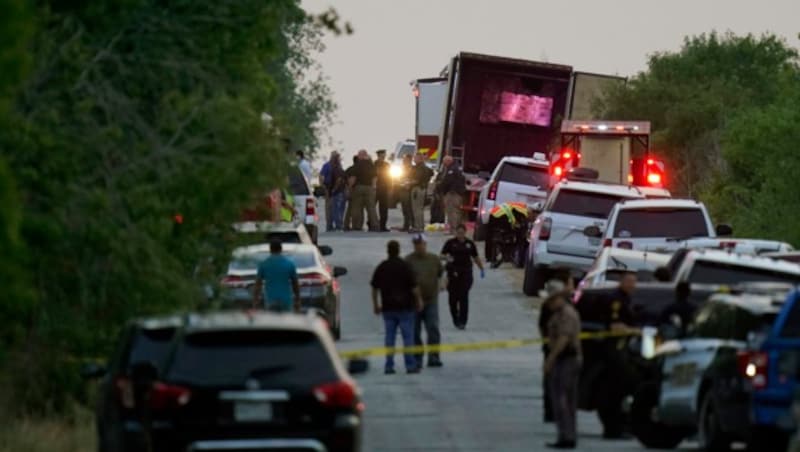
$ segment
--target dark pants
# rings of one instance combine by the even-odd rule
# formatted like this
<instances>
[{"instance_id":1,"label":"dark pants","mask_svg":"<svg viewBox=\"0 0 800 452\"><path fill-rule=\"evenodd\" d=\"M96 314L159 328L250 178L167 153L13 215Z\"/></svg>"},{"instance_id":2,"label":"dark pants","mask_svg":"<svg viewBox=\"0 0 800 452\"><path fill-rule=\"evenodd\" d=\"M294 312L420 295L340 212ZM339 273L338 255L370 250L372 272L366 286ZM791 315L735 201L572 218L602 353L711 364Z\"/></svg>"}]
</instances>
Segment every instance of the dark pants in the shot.
<instances>
[{"instance_id":1,"label":"dark pants","mask_svg":"<svg viewBox=\"0 0 800 452\"><path fill-rule=\"evenodd\" d=\"M378 189L376 192L376 199L378 207L379 227L382 231L387 229L388 214L389 204L389 193L388 189Z\"/></svg>"},{"instance_id":2,"label":"dark pants","mask_svg":"<svg viewBox=\"0 0 800 452\"><path fill-rule=\"evenodd\" d=\"M440 345L440 339L438 304L436 301L426 304L421 312L417 313L415 328L415 345L419 346L423 345L422 336L422 331L423 323L426 333L427 341L427 345ZM429 363L439 361L439 352L429 352ZM421 353L416 355L418 365L422 366L424 355Z\"/></svg>"},{"instance_id":3,"label":"dark pants","mask_svg":"<svg viewBox=\"0 0 800 452\"><path fill-rule=\"evenodd\" d=\"M401 204L401 208L403 216L403 230L407 230L413 226L413 214L410 194L410 190L407 188L399 189L398 195L398 199Z\"/></svg>"},{"instance_id":4,"label":"dark pants","mask_svg":"<svg viewBox=\"0 0 800 452\"><path fill-rule=\"evenodd\" d=\"M394 348L398 329L399 329L403 342L404 347L413 347L415 311L390 311L383 314L385 329L385 341L384 345L388 348ZM413 354L407 353L404 356L406 370L411 370L417 368L418 364ZM394 370L394 353L386 355L385 370Z\"/></svg>"},{"instance_id":5,"label":"dark pants","mask_svg":"<svg viewBox=\"0 0 800 452\"><path fill-rule=\"evenodd\" d=\"M455 326L466 326L468 320L469 308L469 291L473 283L473 279L471 271L459 273L448 273L448 288L450 312Z\"/></svg>"},{"instance_id":6,"label":"dark pants","mask_svg":"<svg viewBox=\"0 0 800 452\"><path fill-rule=\"evenodd\" d=\"M578 381L580 368L576 357L560 358L547 376L558 435L558 441L577 441L576 421Z\"/></svg>"},{"instance_id":7,"label":"dark pants","mask_svg":"<svg viewBox=\"0 0 800 452\"><path fill-rule=\"evenodd\" d=\"M553 422L554 418L552 406L552 400L550 392L548 379L544 378L542 382L543 386L544 413L544 422ZM543 359L546 361L549 355L549 349L546 345L542 347Z\"/></svg>"}]
</instances>

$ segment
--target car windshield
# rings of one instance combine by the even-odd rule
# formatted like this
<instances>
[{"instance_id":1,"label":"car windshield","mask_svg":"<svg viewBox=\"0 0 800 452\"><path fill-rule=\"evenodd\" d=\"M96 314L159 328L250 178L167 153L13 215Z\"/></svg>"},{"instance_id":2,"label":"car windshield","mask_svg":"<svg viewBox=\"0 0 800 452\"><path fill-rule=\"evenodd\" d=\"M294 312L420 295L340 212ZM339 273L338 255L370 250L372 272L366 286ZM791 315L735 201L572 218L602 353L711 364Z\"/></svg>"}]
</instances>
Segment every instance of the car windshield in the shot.
<instances>
[{"instance_id":1,"label":"car windshield","mask_svg":"<svg viewBox=\"0 0 800 452\"><path fill-rule=\"evenodd\" d=\"M788 273L782 273L767 269L758 268L715 262L697 260L694 265L689 276L689 283L708 284L733 285L745 282L782 282L795 283L800 282L800 275Z\"/></svg>"},{"instance_id":2,"label":"car windshield","mask_svg":"<svg viewBox=\"0 0 800 452\"><path fill-rule=\"evenodd\" d=\"M289 189L292 194L296 196L306 196L310 195L309 187L307 182L305 178L300 170L297 166L291 166L288 171L289 179Z\"/></svg>"},{"instance_id":3,"label":"car windshield","mask_svg":"<svg viewBox=\"0 0 800 452\"><path fill-rule=\"evenodd\" d=\"M230 264L229 269L232 270L245 271L250 270L255 271L260 263L270 256L270 251L264 251L266 252L250 253L245 255L241 255L235 258ZM292 260L299 271L300 270L315 267L317 266L317 261L315 253L311 251L294 251L281 253Z\"/></svg>"},{"instance_id":4,"label":"car windshield","mask_svg":"<svg viewBox=\"0 0 800 452\"><path fill-rule=\"evenodd\" d=\"M188 335L179 345L167 374L168 381L199 386L240 386L250 379L257 379L263 388L278 388L307 387L337 380L337 375L330 357L318 338L312 333L304 331L264 330L232 330L196 333Z\"/></svg>"},{"instance_id":5,"label":"car windshield","mask_svg":"<svg viewBox=\"0 0 800 452\"><path fill-rule=\"evenodd\" d=\"M128 354L126 363L123 363L124 366L132 365L141 362L150 362L159 367L166 358L170 348L170 344L176 332L176 327L165 327L163 328L156 328L140 329L136 331L133 337Z\"/></svg>"},{"instance_id":6,"label":"car windshield","mask_svg":"<svg viewBox=\"0 0 800 452\"><path fill-rule=\"evenodd\" d=\"M648 208L644 209L620 209L613 232L615 237L625 238L630 237L704 237L709 236L709 232L705 217L701 209L693 208L686 209L670 208Z\"/></svg>"},{"instance_id":7,"label":"car windshield","mask_svg":"<svg viewBox=\"0 0 800 452\"><path fill-rule=\"evenodd\" d=\"M550 181L549 171L544 167L531 166L520 164L508 163L504 163L498 176L499 181L508 182L512 183L545 188L548 187Z\"/></svg>"},{"instance_id":8,"label":"car windshield","mask_svg":"<svg viewBox=\"0 0 800 452\"><path fill-rule=\"evenodd\" d=\"M624 198L619 196L593 192L562 189L558 193L556 198L551 208L553 212L572 215L585 216L596 218L606 219L614 205Z\"/></svg>"}]
</instances>

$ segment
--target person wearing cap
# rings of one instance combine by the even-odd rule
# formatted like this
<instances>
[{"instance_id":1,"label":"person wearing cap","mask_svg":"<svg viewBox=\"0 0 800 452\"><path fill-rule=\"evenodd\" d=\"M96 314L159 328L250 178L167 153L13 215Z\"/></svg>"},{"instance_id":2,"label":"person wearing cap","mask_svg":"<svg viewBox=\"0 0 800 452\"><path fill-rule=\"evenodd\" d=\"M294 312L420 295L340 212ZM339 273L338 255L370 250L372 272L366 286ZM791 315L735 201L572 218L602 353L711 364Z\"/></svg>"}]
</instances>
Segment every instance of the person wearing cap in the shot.
<instances>
[{"instance_id":1,"label":"person wearing cap","mask_svg":"<svg viewBox=\"0 0 800 452\"><path fill-rule=\"evenodd\" d=\"M362 149L358 153L353 172L353 184L351 200L352 229L356 231L363 231L364 221L364 213L365 209L367 213L367 225L369 230L378 232L379 228L375 206L375 196L376 178L375 167L369 157L367 151Z\"/></svg>"},{"instance_id":2,"label":"person wearing cap","mask_svg":"<svg viewBox=\"0 0 800 452\"><path fill-rule=\"evenodd\" d=\"M554 284L561 283L570 298L575 289L573 278L569 269L563 268L555 270L551 279L548 283L554 282ZM552 312L546 304L542 303L539 314L538 325L541 337L546 338L548 334L547 326L549 321L552 316ZM554 418L549 390L546 378L543 382L544 404L544 422L549 423L554 422ZM541 348L545 358L549 357L550 347L547 343L543 343ZM539 298L543 300L547 298L548 294L547 289L543 289L539 294Z\"/></svg>"},{"instance_id":3,"label":"person wearing cap","mask_svg":"<svg viewBox=\"0 0 800 452\"><path fill-rule=\"evenodd\" d=\"M463 200L463 196L466 192L466 180L464 175L452 156L448 155L443 158L441 171L442 175L437 187L437 191L443 197L445 208L447 221L451 234L461 222L461 211Z\"/></svg>"},{"instance_id":4,"label":"person wearing cap","mask_svg":"<svg viewBox=\"0 0 800 452\"><path fill-rule=\"evenodd\" d=\"M377 211L379 219L379 231L386 232L390 231L387 227L389 202L391 187L390 165L385 161L386 149L380 149L376 151L377 159L374 165L376 176L376 200L378 209Z\"/></svg>"},{"instance_id":5,"label":"person wearing cap","mask_svg":"<svg viewBox=\"0 0 800 452\"><path fill-rule=\"evenodd\" d=\"M577 431L576 424L578 381L582 359L580 336L581 322L577 312L568 300L569 293L564 283L558 280L550 280L546 284L547 297L544 304L551 313L547 326L547 337L550 350L544 364L544 373L548 386L558 434L556 442L547 444L549 448L564 449L575 449L577 442Z\"/></svg>"},{"instance_id":6,"label":"person wearing cap","mask_svg":"<svg viewBox=\"0 0 800 452\"><path fill-rule=\"evenodd\" d=\"M449 305L454 326L461 330L465 329L468 320L469 306L469 292L473 283L473 277L472 268L474 263L480 270L481 279L485 276L485 271L474 242L466 237L466 227L462 224L458 224L455 229L456 237L452 238L445 243L440 254L448 261L446 266L448 285Z\"/></svg>"},{"instance_id":7,"label":"person wearing cap","mask_svg":"<svg viewBox=\"0 0 800 452\"><path fill-rule=\"evenodd\" d=\"M414 246L414 251L406 256L406 260L414 272L423 303L423 309L416 315L415 332L415 345L422 346L422 327L426 328L427 346L438 346L440 342L438 296L440 288L440 281L444 270L440 257L427 251L427 238L421 233L417 233L412 236L412 242ZM428 367L441 367L442 363L438 351L428 351ZM416 355L418 364L422 367L424 359L424 352Z\"/></svg>"}]
</instances>

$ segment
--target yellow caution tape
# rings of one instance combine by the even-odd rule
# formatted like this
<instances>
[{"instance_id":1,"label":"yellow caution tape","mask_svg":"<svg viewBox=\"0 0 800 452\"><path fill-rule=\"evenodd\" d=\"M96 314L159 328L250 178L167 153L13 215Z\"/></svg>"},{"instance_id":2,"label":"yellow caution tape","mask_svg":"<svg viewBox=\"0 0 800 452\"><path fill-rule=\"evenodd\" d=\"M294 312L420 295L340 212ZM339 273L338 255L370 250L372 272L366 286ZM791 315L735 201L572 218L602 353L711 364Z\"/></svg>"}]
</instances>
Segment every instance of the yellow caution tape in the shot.
<instances>
[{"instance_id":1,"label":"yellow caution tape","mask_svg":"<svg viewBox=\"0 0 800 452\"><path fill-rule=\"evenodd\" d=\"M363 349L340 351L339 355L344 359L352 359L373 356L384 356L399 353L410 354L441 353L517 348L548 343L547 338L526 338L524 339L517 339L454 344L422 345L407 347L376 347ZM581 333L579 336L580 340L635 336L641 335L637 332L621 331L605 331L601 332Z\"/></svg>"}]
</instances>

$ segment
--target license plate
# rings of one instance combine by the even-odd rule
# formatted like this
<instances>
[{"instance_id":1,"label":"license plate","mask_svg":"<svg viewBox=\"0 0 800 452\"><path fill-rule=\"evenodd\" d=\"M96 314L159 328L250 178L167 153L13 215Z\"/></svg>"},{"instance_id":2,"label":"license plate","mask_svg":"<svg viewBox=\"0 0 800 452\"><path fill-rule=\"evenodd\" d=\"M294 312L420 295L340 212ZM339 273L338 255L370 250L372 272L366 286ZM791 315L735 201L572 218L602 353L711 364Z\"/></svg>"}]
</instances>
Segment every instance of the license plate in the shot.
<instances>
[{"instance_id":1,"label":"license plate","mask_svg":"<svg viewBox=\"0 0 800 452\"><path fill-rule=\"evenodd\" d=\"M271 421L273 418L273 413L272 404L268 402L256 401L237 401L234 405L234 419L238 422L260 422Z\"/></svg>"}]
</instances>

